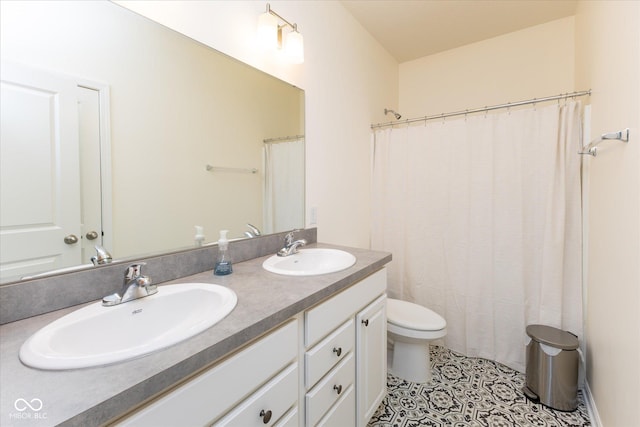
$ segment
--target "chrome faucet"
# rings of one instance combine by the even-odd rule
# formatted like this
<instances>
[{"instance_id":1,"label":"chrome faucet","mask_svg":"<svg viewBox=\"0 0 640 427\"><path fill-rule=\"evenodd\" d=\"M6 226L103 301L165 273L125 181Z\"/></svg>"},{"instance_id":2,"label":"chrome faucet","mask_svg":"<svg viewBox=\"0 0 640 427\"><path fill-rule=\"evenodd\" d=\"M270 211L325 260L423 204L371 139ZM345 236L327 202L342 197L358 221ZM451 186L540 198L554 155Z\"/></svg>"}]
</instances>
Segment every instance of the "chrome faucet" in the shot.
<instances>
[{"instance_id":1,"label":"chrome faucet","mask_svg":"<svg viewBox=\"0 0 640 427\"><path fill-rule=\"evenodd\" d=\"M142 266L146 264L144 263L130 265L125 272L123 285L121 291L107 296L103 298L102 303L103 306L112 306L124 303L136 299L152 295L158 292L157 285L152 285L150 277L142 275Z\"/></svg>"},{"instance_id":2,"label":"chrome faucet","mask_svg":"<svg viewBox=\"0 0 640 427\"><path fill-rule=\"evenodd\" d=\"M261 234L260 230L256 227L249 223L246 224L250 231L245 231L244 234L247 237L252 238L256 237L261 236Z\"/></svg>"},{"instance_id":3,"label":"chrome faucet","mask_svg":"<svg viewBox=\"0 0 640 427\"><path fill-rule=\"evenodd\" d=\"M286 234L285 239L285 243L284 247L280 249L277 253L277 255L283 257L288 256L294 254L298 252L298 248L307 244L307 241L304 239L294 240L294 232L299 230L294 230Z\"/></svg>"},{"instance_id":4,"label":"chrome faucet","mask_svg":"<svg viewBox=\"0 0 640 427\"><path fill-rule=\"evenodd\" d=\"M112 262L112 258L111 254L102 247L103 246L96 245L95 248L97 255L90 258L90 259L94 265L95 266L100 265L107 264Z\"/></svg>"}]
</instances>

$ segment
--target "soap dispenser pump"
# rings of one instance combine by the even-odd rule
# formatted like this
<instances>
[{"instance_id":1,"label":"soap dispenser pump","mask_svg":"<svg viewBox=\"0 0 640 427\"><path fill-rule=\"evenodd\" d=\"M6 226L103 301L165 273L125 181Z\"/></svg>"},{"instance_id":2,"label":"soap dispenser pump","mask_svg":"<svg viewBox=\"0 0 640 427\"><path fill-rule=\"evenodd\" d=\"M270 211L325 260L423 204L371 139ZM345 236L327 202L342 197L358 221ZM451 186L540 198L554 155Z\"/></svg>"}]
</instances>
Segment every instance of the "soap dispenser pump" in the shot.
<instances>
[{"instance_id":1,"label":"soap dispenser pump","mask_svg":"<svg viewBox=\"0 0 640 427\"><path fill-rule=\"evenodd\" d=\"M220 237L218 241L218 253L216 259L214 270L214 275L219 275L219 276L231 274L233 272L232 267L232 263L231 258L229 253L227 236L228 230L220 230Z\"/></svg>"}]
</instances>

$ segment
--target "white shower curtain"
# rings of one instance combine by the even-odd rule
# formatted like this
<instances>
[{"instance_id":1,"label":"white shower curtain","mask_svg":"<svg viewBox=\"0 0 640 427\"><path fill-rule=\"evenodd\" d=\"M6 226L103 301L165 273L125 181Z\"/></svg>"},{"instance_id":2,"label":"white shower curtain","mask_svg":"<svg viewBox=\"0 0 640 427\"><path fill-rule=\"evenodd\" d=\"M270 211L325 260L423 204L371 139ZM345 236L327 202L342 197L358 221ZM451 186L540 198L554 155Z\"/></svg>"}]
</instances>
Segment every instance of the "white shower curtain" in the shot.
<instances>
[{"instance_id":1,"label":"white shower curtain","mask_svg":"<svg viewBox=\"0 0 640 427\"><path fill-rule=\"evenodd\" d=\"M304 169L305 159L303 137L294 140L268 143L264 143L265 186L264 190L263 231L266 234L304 227Z\"/></svg>"},{"instance_id":2,"label":"white shower curtain","mask_svg":"<svg viewBox=\"0 0 640 427\"><path fill-rule=\"evenodd\" d=\"M582 336L580 164L578 152L580 140L580 102L442 121L432 121L425 125L379 130L374 135L372 231L372 248L392 252L393 260L389 269L389 296L419 303L441 314L447 321L446 346L463 354L495 360L523 372L525 367L526 325L538 323L558 327Z\"/></svg>"}]
</instances>

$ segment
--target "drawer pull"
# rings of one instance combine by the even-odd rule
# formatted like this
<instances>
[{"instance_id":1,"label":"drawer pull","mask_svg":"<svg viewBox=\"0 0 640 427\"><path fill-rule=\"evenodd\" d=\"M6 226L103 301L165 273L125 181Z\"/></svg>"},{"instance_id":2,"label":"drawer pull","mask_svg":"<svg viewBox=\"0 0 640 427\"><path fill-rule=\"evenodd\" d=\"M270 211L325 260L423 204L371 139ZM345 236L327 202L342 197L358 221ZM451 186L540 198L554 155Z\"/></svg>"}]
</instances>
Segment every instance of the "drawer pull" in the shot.
<instances>
[{"instance_id":1,"label":"drawer pull","mask_svg":"<svg viewBox=\"0 0 640 427\"><path fill-rule=\"evenodd\" d=\"M270 421L272 416L272 412L271 410L267 410L266 412L263 410L262 409L259 415L263 418L263 423L266 424Z\"/></svg>"},{"instance_id":2,"label":"drawer pull","mask_svg":"<svg viewBox=\"0 0 640 427\"><path fill-rule=\"evenodd\" d=\"M333 351L335 354L336 352L336 356L339 357L340 357L342 352L342 348L341 347L335 348L334 346Z\"/></svg>"},{"instance_id":3,"label":"drawer pull","mask_svg":"<svg viewBox=\"0 0 640 427\"><path fill-rule=\"evenodd\" d=\"M366 320L362 320L362 325L363 323L365 327L368 327L369 321L368 319L364 319Z\"/></svg>"},{"instance_id":4,"label":"drawer pull","mask_svg":"<svg viewBox=\"0 0 640 427\"><path fill-rule=\"evenodd\" d=\"M338 395L340 395L342 391L342 385L335 385L334 384L333 389L336 390Z\"/></svg>"}]
</instances>

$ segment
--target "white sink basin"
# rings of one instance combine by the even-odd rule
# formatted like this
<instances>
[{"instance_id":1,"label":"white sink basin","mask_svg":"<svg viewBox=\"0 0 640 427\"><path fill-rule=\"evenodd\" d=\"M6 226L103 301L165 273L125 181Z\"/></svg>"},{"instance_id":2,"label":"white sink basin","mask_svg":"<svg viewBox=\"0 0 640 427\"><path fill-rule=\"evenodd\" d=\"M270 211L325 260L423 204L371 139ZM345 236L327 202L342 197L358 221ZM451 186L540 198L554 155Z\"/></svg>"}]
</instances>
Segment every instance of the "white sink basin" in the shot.
<instances>
[{"instance_id":1,"label":"white sink basin","mask_svg":"<svg viewBox=\"0 0 640 427\"><path fill-rule=\"evenodd\" d=\"M162 349L198 334L221 320L234 309L237 302L237 295L228 288L217 285L201 283L186 283L159 287L156 294L111 307L105 307L99 302L77 310L45 326L29 338L21 347L20 358L23 363L34 368L53 370L61 370L99 366L129 360Z\"/></svg>"},{"instance_id":2,"label":"white sink basin","mask_svg":"<svg viewBox=\"0 0 640 427\"><path fill-rule=\"evenodd\" d=\"M342 250L322 248L299 249L298 253L289 256L283 257L275 255L267 259L263 263L263 268L271 272L283 275L298 276L308 276L325 274L340 271L348 268L355 264L356 260L355 256Z\"/></svg>"}]
</instances>

